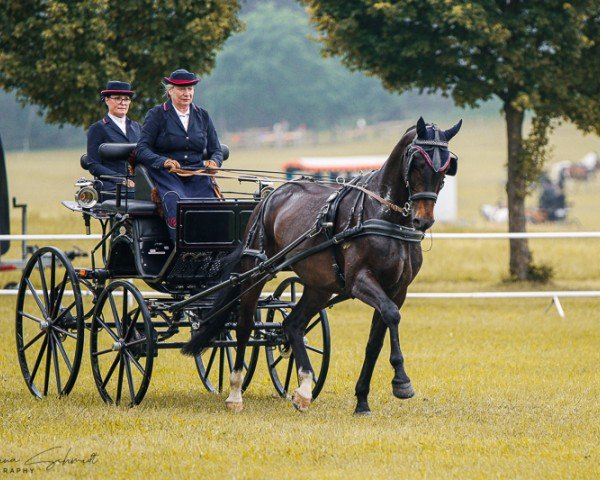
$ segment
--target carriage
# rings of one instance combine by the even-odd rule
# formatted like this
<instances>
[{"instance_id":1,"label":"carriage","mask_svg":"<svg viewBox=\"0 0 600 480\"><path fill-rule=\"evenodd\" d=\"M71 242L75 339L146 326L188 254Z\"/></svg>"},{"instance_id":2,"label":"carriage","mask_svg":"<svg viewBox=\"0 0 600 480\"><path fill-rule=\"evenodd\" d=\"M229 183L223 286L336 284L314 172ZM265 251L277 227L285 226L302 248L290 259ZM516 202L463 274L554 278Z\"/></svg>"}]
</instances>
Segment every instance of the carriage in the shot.
<instances>
[{"instance_id":1,"label":"carriage","mask_svg":"<svg viewBox=\"0 0 600 480\"><path fill-rule=\"evenodd\" d=\"M95 384L102 399L109 404L139 405L145 395L150 383L154 361L162 349L180 349L205 320L221 284L223 258L239 245L250 217L261 197L270 191L270 185L262 183L252 199L181 200L178 207L177 239L173 246L157 206L151 199L152 182L144 166L137 165L135 171L135 193L131 199L118 185L116 193L102 191L102 181L82 179L77 182L76 201L62 201L65 207L82 216L89 235L91 221L99 222L102 238L89 253L89 266L75 267L67 254L54 246L46 246L35 251L24 268L18 292L16 311L16 338L19 363L29 391L38 399L51 394L68 395L76 383L86 342ZM254 316L254 326L244 363L244 389L249 386L262 352L266 358L270 378L277 393L285 398L294 379L294 358L281 324L299 299L303 281L296 277L287 277L259 299ZM234 316L194 361L202 384L209 392L221 392L231 372L236 345ZM304 337L316 369L312 393L315 398L323 387L329 366L330 334L326 311L321 310L307 327ZM136 144L103 144L98 152L103 158L128 160ZM87 167L85 154L80 162Z\"/></svg>"},{"instance_id":2,"label":"carriage","mask_svg":"<svg viewBox=\"0 0 600 480\"><path fill-rule=\"evenodd\" d=\"M105 402L139 404L148 389L154 358L161 349L177 348L194 357L201 381L209 391L221 391L229 372L229 395L224 402L231 411L243 410L242 394L254 375L261 347L265 350L269 375L279 395L290 396L294 407L305 412L322 389L330 363L330 332L325 308L350 298L357 298L374 309L363 365L355 389L357 415L370 415L368 399L372 374L387 331L390 339L390 363L394 371L392 394L399 399L411 398L415 393L405 369L399 338L400 309L423 261L420 242L435 220L434 209L446 177L457 174L458 157L449 150L449 141L460 131L462 120L446 131L420 118L400 139L381 168L341 183L326 183L304 178L288 182L276 189L256 178L259 188L253 199L181 200L178 205L175 245L171 244L165 225L151 199L151 180L142 166L135 168L135 194L132 200L118 188L112 198L105 199L90 182L79 182L78 202L62 202L71 210L82 213L88 230L91 218L100 222L103 238L90 253L91 268L74 268L61 250L47 246L35 252L25 268L18 292L16 326L19 361L29 390L37 397L48 395L52 387L63 396L74 386L81 361L85 330L89 331L90 362L96 386ZM134 146L104 145L99 154L127 159ZM298 277L285 278L269 295L262 288L281 271L291 268ZM193 333L188 342L177 341L185 326ZM151 287L155 293L147 295L140 292L140 283ZM292 379L300 385L290 393Z\"/></svg>"}]
</instances>

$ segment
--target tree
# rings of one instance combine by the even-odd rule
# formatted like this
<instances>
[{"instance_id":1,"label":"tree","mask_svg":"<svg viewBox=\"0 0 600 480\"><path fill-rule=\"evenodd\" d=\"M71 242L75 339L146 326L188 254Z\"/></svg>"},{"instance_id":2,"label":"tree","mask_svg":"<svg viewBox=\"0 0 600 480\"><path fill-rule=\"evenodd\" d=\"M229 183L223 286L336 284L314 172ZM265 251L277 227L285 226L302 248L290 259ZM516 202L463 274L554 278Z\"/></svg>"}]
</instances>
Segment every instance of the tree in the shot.
<instances>
[{"instance_id":1,"label":"tree","mask_svg":"<svg viewBox=\"0 0 600 480\"><path fill-rule=\"evenodd\" d=\"M457 105L473 107L495 96L501 100L506 123L508 141L506 186L509 209L509 231L516 232L526 231L524 203L529 182L535 179L547 153L548 136L557 121L569 120L584 132L600 133L600 6L599 0L530 2L525 0L483 0L468 2L452 2L445 0L378 1L374 0L298 0L308 6L312 21L320 33L325 55L339 55L346 67L378 76L389 90L397 92L418 88L429 93L438 91L451 96ZM510 239L510 273L513 278L522 280L535 278L536 269L526 239ZM524 118L528 111L532 116L532 129L528 138L523 137Z\"/></svg>"},{"instance_id":2,"label":"tree","mask_svg":"<svg viewBox=\"0 0 600 480\"><path fill-rule=\"evenodd\" d=\"M0 0L0 87L10 91L15 90L21 103L36 103L44 113L49 123L80 125L87 126L101 116L107 109L97 101L99 93L110 79L125 80L131 82L138 95L130 111L132 117L140 119L151 106L157 103L161 94L160 80L178 68L186 68L202 75L213 69L216 51L232 33L241 29L237 16L240 3L236 0L199 1L195 0L139 0L134 2L115 0L60 1L56 0Z\"/></svg>"},{"instance_id":3,"label":"tree","mask_svg":"<svg viewBox=\"0 0 600 480\"><path fill-rule=\"evenodd\" d=\"M236 130L255 127L270 127L276 122L287 120L292 127L303 123L310 128L329 128L343 120L365 116L370 121L388 120L399 116L403 99L384 91L377 79L369 78L360 73L351 73L335 59L322 59L318 45L308 37L312 33L306 13L298 8L278 7L270 2L261 2L253 6L251 12L241 17L245 25L245 31L231 37L217 57L217 64L212 74L201 82L199 93L208 92L202 101L208 108L220 129Z\"/></svg>"}]
</instances>

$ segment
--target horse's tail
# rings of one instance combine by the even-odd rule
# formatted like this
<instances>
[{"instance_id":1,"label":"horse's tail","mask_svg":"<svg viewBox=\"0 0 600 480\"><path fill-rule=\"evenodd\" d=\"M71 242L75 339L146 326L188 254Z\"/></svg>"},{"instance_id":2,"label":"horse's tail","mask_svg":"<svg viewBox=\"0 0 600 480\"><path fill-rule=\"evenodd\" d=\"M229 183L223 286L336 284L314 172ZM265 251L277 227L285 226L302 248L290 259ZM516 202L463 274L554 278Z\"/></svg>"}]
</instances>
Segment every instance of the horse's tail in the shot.
<instances>
[{"instance_id":1,"label":"horse's tail","mask_svg":"<svg viewBox=\"0 0 600 480\"><path fill-rule=\"evenodd\" d=\"M232 308L235 304L234 300L240 295L240 284L232 286L226 287L219 291L215 299L213 306L206 316L207 321L202 321L198 329L195 333L192 338L181 350L184 355L197 356L204 348L208 347L210 342L216 335L220 333L228 319ZM223 267L221 279L226 280L234 272L239 270L242 257L243 245L241 245L222 260Z\"/></svg>"}]
</instances>

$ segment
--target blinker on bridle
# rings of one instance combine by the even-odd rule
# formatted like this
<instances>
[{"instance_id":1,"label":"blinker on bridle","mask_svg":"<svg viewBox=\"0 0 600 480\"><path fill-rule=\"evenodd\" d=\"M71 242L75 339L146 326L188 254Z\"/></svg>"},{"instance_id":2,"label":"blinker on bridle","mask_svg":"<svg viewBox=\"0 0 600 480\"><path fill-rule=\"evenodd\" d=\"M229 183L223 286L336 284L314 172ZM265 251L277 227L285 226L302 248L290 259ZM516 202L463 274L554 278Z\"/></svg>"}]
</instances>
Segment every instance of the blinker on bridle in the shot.
<instances>
[{"instance_id":1,"label":"blinker on bridle","mask_svg":"<svg viewBox=\"0 0 600 480\"><path fill-rule=\"evenodd\" d=\"M441 149L448 149L448 142L440 140L438 126L432 125L434 132L434 140L428 140L419 139L417 134L405 154L408 158L404 174L406 185L409 194L408 205L415 200L426 199L436 201L438 197L437 192L429 191L419 192L413 194L409 180L409 173L414 157L418 152L435 173L445 173L451 165L452 155L449 154L447 159L442 165ZM433 150L433 159L425 150Z\"/></svg>"}]
</instances>

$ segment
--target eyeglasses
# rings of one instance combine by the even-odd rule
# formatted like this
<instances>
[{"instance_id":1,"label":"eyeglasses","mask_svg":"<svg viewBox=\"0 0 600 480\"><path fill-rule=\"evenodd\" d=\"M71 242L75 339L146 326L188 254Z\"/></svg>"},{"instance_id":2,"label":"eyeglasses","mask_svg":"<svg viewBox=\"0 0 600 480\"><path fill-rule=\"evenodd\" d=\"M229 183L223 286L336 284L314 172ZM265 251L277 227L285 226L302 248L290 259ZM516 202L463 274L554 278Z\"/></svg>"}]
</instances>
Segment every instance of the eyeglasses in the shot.
<instances>
[{"instance_id":1,"label":"eyeglasses","mask_svg":"<svg viewBox=\"0 0 600 480\"><path fill-rule=\"evenodd\" d=\"M117 103L127 103L131 102L131 98L126 96L118 96L120 97L110 96L112 97L107 97L113 100Z\"/></svg>"}]
</instances>

